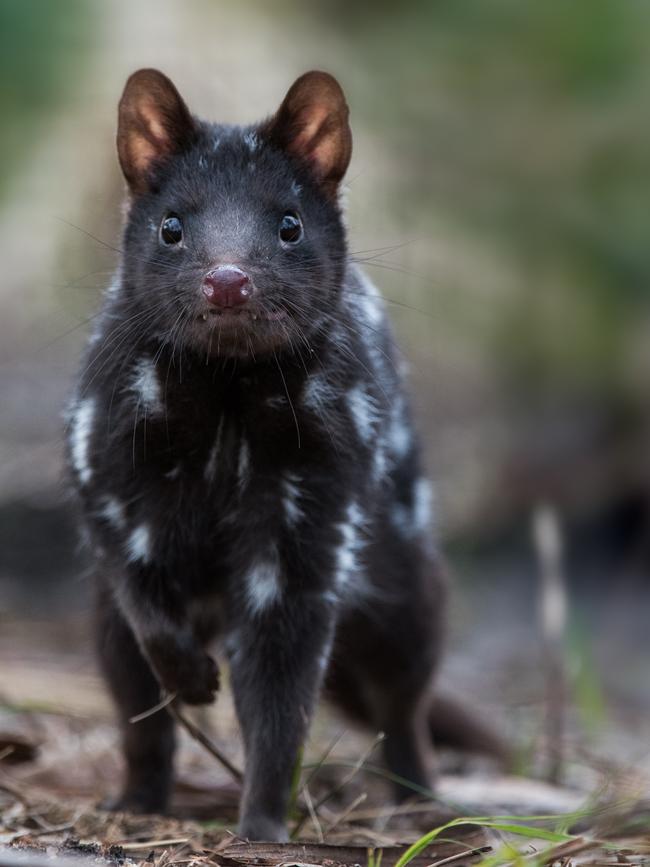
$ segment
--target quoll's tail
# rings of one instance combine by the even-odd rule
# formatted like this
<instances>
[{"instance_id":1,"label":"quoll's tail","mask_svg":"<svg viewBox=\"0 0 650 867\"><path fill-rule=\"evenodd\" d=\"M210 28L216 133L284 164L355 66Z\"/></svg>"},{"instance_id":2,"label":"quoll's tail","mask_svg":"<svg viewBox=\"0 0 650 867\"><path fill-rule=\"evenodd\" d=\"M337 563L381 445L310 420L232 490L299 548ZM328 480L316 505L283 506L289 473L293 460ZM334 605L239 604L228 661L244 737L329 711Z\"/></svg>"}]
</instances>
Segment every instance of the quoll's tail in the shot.
<instances>
[{"instance_id":1,"label":"quoll's tail","mask_svg":"<svg viewBox=\"0 0 650 867\"><path fill-rule=\"evenodd\" d=\"M434 697L429 716L429 729L434 745L449 747L464 752L481 754L497 759L505 769L513 764L513 752L492 725L480 718L477 711L461 700L448 695L441 694Z\"/></svg>"}]
</instances>

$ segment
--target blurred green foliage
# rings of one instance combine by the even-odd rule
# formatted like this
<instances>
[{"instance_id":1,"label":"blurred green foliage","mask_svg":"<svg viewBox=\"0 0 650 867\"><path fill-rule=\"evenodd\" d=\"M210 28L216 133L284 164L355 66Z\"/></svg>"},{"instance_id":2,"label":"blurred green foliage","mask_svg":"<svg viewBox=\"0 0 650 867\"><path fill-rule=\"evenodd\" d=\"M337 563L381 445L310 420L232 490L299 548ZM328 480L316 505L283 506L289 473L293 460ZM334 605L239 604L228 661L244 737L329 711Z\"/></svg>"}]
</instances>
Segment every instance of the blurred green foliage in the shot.
<instances>
[{"instance_id":1,"label":"blurred green foliage","mask_svg":"<svg viewBox=\"0 0 650 867\"><path fill-rule=\"evenodd\" d=\"M568 637L568 645L566 649L568 667L573 702L580 716L582 727L585 732L592 735L608 722L608 710L599 669L594 658L590 632L578 615L574 614Z\"/></svg>"},{"instance_id":2,"label":"blurred green foliage","mask_svg":"<svg viewBox=\"0 0 650 867\"><path fill-rule=\"evenodd\" d=\"M403 160L400 197L394 201L401 224L408 227L414 211L430 213L432 236L440 214L508 258L518 277L519 289L502 308L495 330L472 336L489 341L489 351L502 357L504 375L515 390L544 393L561 387L619 392L625 385L630 343L642 317L647 323L650 312L650 133L648 106L650 94L650 4L617 0L418 0L354 4L336 0L321 7L322 23L329 23L348 43L356 63L368 69L357 99L375 130Z\"/></svg>"},{"instance_id":3,"label":"blurred green foliage","mask_svg":"<svg viewBox=\"0 0 650 867\"><path fill-rule=\"evenodd\" d=\"M20 162L30 151L33 141L48 118L67 98L75 76L79 75L84 58L92 47L89 42L91 6L83 0L0 0L0 115L3 119L0 141L0 197L5 193L10 178Z\"/></svg>"}]
</instances>

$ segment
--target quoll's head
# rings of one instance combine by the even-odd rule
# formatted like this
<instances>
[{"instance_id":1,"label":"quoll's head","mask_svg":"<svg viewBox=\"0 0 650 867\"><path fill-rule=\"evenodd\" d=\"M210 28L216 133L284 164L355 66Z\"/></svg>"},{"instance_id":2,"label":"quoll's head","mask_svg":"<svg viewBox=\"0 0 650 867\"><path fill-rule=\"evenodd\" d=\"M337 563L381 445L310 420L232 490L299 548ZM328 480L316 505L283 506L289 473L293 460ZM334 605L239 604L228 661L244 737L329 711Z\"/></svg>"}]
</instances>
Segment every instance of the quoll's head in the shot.
<instances>
[{"instance_id":1,"label":"quoll's head","mask_svg":"<svg viewBox=\"0 0 650 867\"><path fill-rule=\"evenodd\" d=\"M238 127L206 123L193 117L172 82L159 71L143 68L129 78L120 102L117 144L120 163L131 194L125 235L122 290L130 306L146 309L154 336L205 354L238 357L268 353L287 346L307 345L314 332L330 324L340 291L345 259L345 235L338 203L338 190L351 156L351 140L345 96L333 76L315 70L300 77L290 89L276 114L256 126Z\"/></svg>"}]
</instances>

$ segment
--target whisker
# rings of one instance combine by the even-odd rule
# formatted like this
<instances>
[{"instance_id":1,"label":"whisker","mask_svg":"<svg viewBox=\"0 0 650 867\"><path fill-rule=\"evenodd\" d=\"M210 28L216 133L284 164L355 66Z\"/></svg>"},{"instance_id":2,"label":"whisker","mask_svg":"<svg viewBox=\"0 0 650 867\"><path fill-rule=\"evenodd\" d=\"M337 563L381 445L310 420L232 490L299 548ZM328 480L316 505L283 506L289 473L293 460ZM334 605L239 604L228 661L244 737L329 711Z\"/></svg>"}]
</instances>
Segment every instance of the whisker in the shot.
<instances>
[{"instance_id":1,"label":"whisker","mask_svg":"<svg viewBox=\"0 0 650 867\"><path fill-rule=\"evenodd\" d=\"M297 444L299 450L301 447L301 437L297 414L291 398L285 377L275 351L273 351L273 356L283 384L285 392L293 417L297 434Z\"/></svg>"}]
</instances>

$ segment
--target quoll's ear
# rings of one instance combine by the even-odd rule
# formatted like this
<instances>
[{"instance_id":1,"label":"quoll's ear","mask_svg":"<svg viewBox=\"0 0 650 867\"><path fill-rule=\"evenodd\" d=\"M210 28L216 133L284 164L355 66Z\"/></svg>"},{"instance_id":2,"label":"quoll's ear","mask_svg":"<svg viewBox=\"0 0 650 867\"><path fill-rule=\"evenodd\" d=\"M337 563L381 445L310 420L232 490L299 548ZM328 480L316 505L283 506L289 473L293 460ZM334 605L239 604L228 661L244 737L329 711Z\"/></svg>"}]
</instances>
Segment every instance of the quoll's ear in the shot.
<instances>
[{"instance_id":1,"label":"quoll's ear","mask_svg":"<svg viewBox=\"0 0 650 867\"><path fill-rule=\"evenodd\" d=\"M196 135L196 126L188 109L174 85L165 75L154 69L141 69L132 74L127 81L119 104L118 117L117 150L123 173L133 193L140 193L148 191L153 168L175 154L180 153L191 145Z\"/></svg>"},{"instance_id":2,"label":"quoll's ear","mask_svg":"<svg viewBox=\"0 0 650 867\"><path fill-rule=\"evenodd\" d=\"M274 144L305 163L328 196L334 198L350 161L352 146L352 139L348 121L349 110L342 90L335 78L325 72L311 71L298 78L288 92L277 113L261 129L261 133Z\"/></svg>"}]
</instances>

